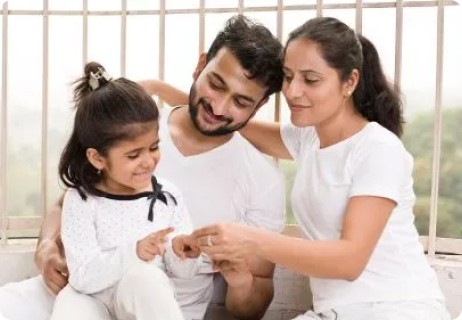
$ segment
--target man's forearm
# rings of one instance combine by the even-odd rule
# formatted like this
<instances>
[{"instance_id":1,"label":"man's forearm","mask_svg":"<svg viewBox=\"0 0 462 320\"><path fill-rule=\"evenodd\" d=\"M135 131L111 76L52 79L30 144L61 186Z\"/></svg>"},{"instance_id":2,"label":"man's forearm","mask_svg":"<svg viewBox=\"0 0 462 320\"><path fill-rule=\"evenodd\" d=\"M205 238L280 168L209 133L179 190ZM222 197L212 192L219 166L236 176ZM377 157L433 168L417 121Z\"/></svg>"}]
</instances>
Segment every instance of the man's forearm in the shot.
<instances>
[{"instance_id":1,"label":"man's forearm","mask_svg":"<svg viewBox=\"0 0 462 320\"><path fill-rule=\"evenodd\" d=\"M251 280L248 281L245 286L237 287L228 287L226 297L226 308L232 315L238 319L245 320L250 320L261 319L264 315L268 307L272 300L274 292L273 282L272 278L252 276Z\"/></svg>"},{"instance_id":2,"label":"man's forearm","mask_svg":"<svg viewBox=\"0 0 462 320\"><path fill-rule=\"evenodd\" d=\"M35 254L35 262L37 267L41 270L43 250L44 252L49 244L57 246L58 237L60 233L61 217L62 204L64 195L62 195L58 201L49 209L45 216L40 233Z\"/></svg>"}]
</instances>

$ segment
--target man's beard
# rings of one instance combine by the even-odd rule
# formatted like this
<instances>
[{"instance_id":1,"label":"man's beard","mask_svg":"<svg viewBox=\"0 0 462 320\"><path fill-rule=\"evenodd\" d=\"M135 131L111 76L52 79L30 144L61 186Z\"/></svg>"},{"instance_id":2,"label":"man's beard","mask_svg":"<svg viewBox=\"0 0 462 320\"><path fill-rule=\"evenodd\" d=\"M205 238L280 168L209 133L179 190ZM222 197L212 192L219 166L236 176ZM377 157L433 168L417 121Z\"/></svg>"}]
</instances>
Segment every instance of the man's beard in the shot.
<instances>
[{"instance_id":1,"label":"man's beard","mask_svg":"<svg viewBox=\"0 0 462 320\"><path fill-rule=\"evenodd\" d=\"M214 115L213 110L210 104L203 98L198 99L197 103L193 103L196 97L195 83L194 82L190 89L189 102L189 114L194 125L198 131L207 136L220 136L227 135L234 132L239 130L245 126L249 120L250 120L251 116L245 121L234 125L230 125L234 119L228 117L222 116L218 116ZM199 114L199 109L201 105L205 112L206 112L218 119L223 121L225 123L216 129L208 130L202 127L200 121L198 120Z\"/></svg>"}]
</instances>

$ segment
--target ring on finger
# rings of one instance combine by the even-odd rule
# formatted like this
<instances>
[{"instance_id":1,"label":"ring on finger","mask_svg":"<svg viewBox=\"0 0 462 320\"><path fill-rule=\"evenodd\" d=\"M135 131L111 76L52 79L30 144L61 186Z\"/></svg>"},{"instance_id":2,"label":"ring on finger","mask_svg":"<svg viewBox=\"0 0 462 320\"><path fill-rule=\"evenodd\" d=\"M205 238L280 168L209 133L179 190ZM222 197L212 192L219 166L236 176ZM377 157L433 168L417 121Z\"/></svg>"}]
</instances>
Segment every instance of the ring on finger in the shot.
<instances>
[{"instance_id":1,"label":"ring on finger","mask_svg":"<svg viewBox=\"0 0 462 320\"><path fill-rule=\"evenodd\" d=\"M214 241L213 243L212 237L213 236L209 235L207 237L207 246L214 246Z\"/></svg>"}]
</instances>

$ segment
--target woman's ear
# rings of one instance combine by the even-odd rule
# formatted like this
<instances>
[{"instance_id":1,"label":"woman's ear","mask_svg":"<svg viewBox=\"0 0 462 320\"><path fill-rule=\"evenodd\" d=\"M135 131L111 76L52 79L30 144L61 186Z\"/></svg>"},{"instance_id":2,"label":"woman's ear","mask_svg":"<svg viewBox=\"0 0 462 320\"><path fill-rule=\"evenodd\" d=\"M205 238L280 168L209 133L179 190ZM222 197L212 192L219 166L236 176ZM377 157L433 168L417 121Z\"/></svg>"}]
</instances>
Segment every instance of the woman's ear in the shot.
<instances>
[{"instance_id":1,"label":"woman's ear","mask_svg":"<svg viewBox=\"0 0 462 320\"><path fill-rule=\"evenodd\" d=\"M96 149L92 148L87 148L86 151L86 156L89 162L94 166L96 170L100 171L104 169L105 167L105 161L104 157L102 157Z\"/></svg>"},{"instance_id":2,"label":"woman's ear","mask_svg":"<svg viewBox=\"0 0 462 320\"><path fill-rule=\"evenodd\" d=\"M345 83L344 86L344 96L348 98L348 97L352 96L357 86L359 81L360 75L359 71L357 69L353 69L349 77Z\"/></svg>"}]
</instances>

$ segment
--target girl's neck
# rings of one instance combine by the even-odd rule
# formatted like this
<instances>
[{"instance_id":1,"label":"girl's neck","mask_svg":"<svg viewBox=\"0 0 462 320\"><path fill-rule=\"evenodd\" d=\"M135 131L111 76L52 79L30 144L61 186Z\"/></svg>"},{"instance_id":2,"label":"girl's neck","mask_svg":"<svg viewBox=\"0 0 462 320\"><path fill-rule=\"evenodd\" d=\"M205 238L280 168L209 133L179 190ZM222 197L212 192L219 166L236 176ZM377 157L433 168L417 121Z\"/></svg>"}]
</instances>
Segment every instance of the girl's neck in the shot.
<instances>
[{"instance_id":1,"label":"girl's neck","mask_svg":"<svg viewBox=\"0 0 462 320\"><path fill-rule=\"evenodd\" d=\"M136 189L125 186L119 185L110 181L107 179L102 179L102 181L97 184L96 187L99 190L105 193L115 195L134 195L139 194L145 192L149 192L153 191L153 187L151 183L144 188L142 188Z\"/></svg>"}]
</instances>

